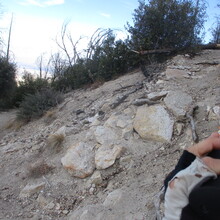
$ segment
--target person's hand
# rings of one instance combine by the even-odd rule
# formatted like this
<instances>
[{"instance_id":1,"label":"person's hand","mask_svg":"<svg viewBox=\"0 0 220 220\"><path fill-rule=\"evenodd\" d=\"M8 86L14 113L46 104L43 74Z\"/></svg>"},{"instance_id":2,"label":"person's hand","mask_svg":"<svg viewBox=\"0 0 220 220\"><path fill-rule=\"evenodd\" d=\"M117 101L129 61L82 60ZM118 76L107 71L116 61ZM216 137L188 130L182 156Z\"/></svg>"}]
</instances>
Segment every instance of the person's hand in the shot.
<instances>
[{"instance_id":1,"label":"person's hand","mask_svg":"<svg viewBox=\"0 0 220 220\"><path fill-rule=\"evenodd\" d=\"M213 150L218 149L220 150L220 134L216 132L214 133L212 133L212 135L206 139L197 144L190 147L187 150L191 153L198 157L202 158L203 162L211 169L218 174L220 174L220 159L214 159L210 157L209 157L205 155Z\"/></svg>"},{"instance_id":2,"label":"person's hand","mask_svg":"<svg viewBox=\"0 0 220 220\"><path fill-rule=\"evenodd\" d=\"M192 146L187 149L186 150L198 157L202 157L213 150L218 149L220 150L220 136L218 132L214 132L216 133L212 133L211 136L210 136L204 140L200 142L199 143Z\"/></svg>"}]
</instances>

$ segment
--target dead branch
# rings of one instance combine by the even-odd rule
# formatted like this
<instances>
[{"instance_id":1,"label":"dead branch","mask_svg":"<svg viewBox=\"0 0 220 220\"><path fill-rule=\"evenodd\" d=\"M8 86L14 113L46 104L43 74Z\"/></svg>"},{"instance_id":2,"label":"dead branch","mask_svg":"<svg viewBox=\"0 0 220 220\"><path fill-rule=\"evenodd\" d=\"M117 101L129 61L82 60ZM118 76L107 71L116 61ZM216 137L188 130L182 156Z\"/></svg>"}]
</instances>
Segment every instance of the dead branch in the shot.
<instances>
[{"instance_id":1,"label":"dead branch","mask_svg":"<svg viewBox=\"0 0 220 220\"><path fill-rule=\"evenodd\" d=\"M132 102L132 104L136 106L140 106L145 104L152 105L161 103L158 101L152 101L148 99L144 98L142 99L137 99Z\"/></svg>"},{"instance_id":2,"label":"dead branch","mask_svg":"<svg viewBox=\"0 0 220 220\"><path fill-rule=\"evenodd\" d=\"M80 37L74 44L71 34L67 34L69 35L67 36L72 46L73 53L73 57L72 62L75 63L76 63L77 60L79 60L79 54L77 50L77 46L79 43L84 37L80 36Z\"/></svg>"},{"instance_id":3,"label":"dead branch","mask_svg":"<svg viewBox=\"0 0 220 220\"><path fill-rule=\"evenodd\" d=\"M194 142L197 143L198 143L199 139L197 134L196 132L196 128L194 120L194 112L198 107L199 106L195 106L189 110L186 114L186 116L190 121L191 128L192 132L192 137Z\"/></svg>"},{"instance_id":4,"label":"dead branch","mask_svg":"<svg viewBox=\"0 0 220 220\"><path fill-rule=\"evenodd\" d=\"M200 46L203 48L201 49L220 49L220 44L208 44Z\"/></svg>"},{"instance_id":5,"label":"dead branch","mask_svg":"<svg viewBox=\"0 0 220 220\"><path fill-rule=\"evenodd\" d=\"M65 39L67 28L68 22L64 23L62 26L60 36L61 34L61 42L60 44L57 38L56 41L57 44L59 48L60 46L61 51L62 49L66 55L70 66L72 66L72 60L68 51L67 48L66 44Z\"/></svg>"},{"instance_id":6,"label":"dead branch","mask_svg":"<svg viewBox=\"0 0 220 220\"><path fill-rule=\"evenodd\" d=\"M65 62L62 58L60 54L61 53L57 53L53 55L51 55L50 60L50 64L51 72L53 73L52 76L52 82L62 74L63 70L64 70L66 65L65 66Z\"/></svg>"},{"instance_id":7,"label":"dead branch","mask_svg":"<svg viewBox=\"0 0 220 220\"><path fill-rule=\"evenodd\" d=\"M198 65L216 65L220 64L220 62L216 61L205 61L196 63L194 64Z\"/></svg>"},{"instance_id":8,"label":"dead branch","mask_svg":"<svg viewBox=\"0 0 220 220\"><path fill-rule=\"evenodd\" d=\"M143 84L140 84L139 86L130 91L123 95L118 96L114 102L109 106L113 109L114 109L122 103L130 94L134 93L140 89L144 88L143 87Z\"/></svg>"},{"instance_id":9,"label":"dead branch","mask_svg":"<svg viewBox=\"0 0 220 220\"><path fill-rule=\"evenodd\" d=\"M141 55L152 54L168 53L172 52L173 51L175 50L171 48L166 48L168 49L157 49L151 50L139 51L131 50L131 51Z\"/></svg>"},{"instance_id":10,"label":"dead branch","mask_svg":"<svg viewBox=\"0 0 220 220\"><path fill-rule=\"evenodd\" d=\"M163 49L146 50L140 51L131 50L131 51L140 55L153 54L169 53L174 51L177 49L171 48L165 48ZM197 45L203 49L220 49L220 44L208 44L204 45Z\"/></svg>"},{"instance_id":11,"label":"dead branch","mask_svg":"<svg viewBox=\"0 0 220 220\"><path fill-rule=\"evenodd\" d=\"M104 41L111 31L111 30L106 29L98 28L93 34L90 39L88 45L88 47L86 57L87 59L91 59L94 52L97 47L102 45L103 41Z\"/></svg>"}]
</instances>

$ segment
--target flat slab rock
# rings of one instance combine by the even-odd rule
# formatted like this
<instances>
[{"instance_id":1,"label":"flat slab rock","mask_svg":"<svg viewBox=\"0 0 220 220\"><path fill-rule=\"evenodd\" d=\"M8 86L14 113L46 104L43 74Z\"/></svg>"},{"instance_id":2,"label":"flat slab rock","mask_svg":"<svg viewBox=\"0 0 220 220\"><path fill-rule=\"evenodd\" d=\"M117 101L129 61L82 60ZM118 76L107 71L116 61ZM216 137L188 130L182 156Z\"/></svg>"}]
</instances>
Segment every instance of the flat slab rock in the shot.
<instances>
[{"instance_id":1,"label":"flat slab rock","mask_svg":"<svg viewBox=\"0 0 220 220\"><path fill-rule=\"evenodd\" d=\"M136 116L134 120L134 128L140 136L144 139L154 141L164 142L168 142L171 140L173 131L174 121L170 116L166 110L162 105L158 105L147 107L149 106L145 105L140 107L137 110Z\"/></svg>"},{"instance_id":2,"label":"flat slab rock","mask_svg":"<svg viewBox=\"0 0 220 220\"><path fill-rule=\"evenodd\" d=\"M164 100L165 104L168 108L178 119L184 117L187 111L190 107L191 106L193 101L191 96L186 93L182 91L170 91L167 96L166 96Z\"/></svg>"}]
</instances>

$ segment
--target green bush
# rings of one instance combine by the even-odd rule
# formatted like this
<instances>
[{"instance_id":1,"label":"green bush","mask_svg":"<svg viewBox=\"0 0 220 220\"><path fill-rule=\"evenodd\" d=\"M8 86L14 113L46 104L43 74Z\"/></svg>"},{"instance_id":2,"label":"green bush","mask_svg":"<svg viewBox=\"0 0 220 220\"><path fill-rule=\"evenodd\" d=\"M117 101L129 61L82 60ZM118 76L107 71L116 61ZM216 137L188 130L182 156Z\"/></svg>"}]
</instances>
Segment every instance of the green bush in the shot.
<instances>
[{"instance_id":1,"label":"green bush","mask_svg":"<svg viewBox=\"0 0 220 220\"><path fill-rule=\"evenodd\" d=\"M49 84L47 80L42 78L34 78L32 74L28 72L25 71L21 81L18 82L18 86L15 92L14 98L14 102L17 107L18 107L20 103L24 100L25 96L29 94L34 94L49 87Z\"/></svg>"},{"instance_id":2,"label":"green bush","mask_svg":"<svg viewBox=\"0 0 220 220\"><path fill-rule=\"evenodd\" d=\"M16 73L16 65L10 62L5 58L4 57L0 57L0 109L2 109L9 108L13 106L13 97L16 87L16 83L15 79Z\"/></svg>"},{"instance_id":3,"label":"green bush","mask_svg":"<svg viewBox=\"0 0 220 220\"><path fill-rule=\"evenodd\" d=\"M90 58L78 59L74 65L64 68L58 74L56 71L56 78L52 82L52 87L60 91L68 91L71 89L75 89L80 88L86 85L89 85L98 81L105 81L110 80L116 77L125 73L133 67L137 67L137 56L135 53L131 52L126 43L121 40L116 40L114 35L110 30L107 36L100 45L96 46L92 55Z\"/></svg>"},{"instance_id":4,"label":"green bush","mask_svg":"<svg viewBox=\"0 0 220 220\"><path fill-rule=\"evenodd\" d=\"M172 48L176 49L185 48L197 44L201 42L200 35L206 17L205 14L206 6L204 0L198 0L194 1L190 0L150 0L146 4L144 0L140 0L138 8L134 10L133 19L133 25L127 24L127 29L130 34L130 43L131 47L135 50L148 50L155 49Z\"/></svg>"},{"instance_id":5,"label":"green bush","mask_svg":"<svg viewBox=\"0 0 220 220\"><path fill-rule=\"evenodd\" d=\"M51 89L44 89L34 94L30 94L26 95L24 99L21 103L17 114L17 118L22 120L29 121L33 119L36 119L42 116L46 111L60 103L63 99L62 94Z\"/></svg>"}]
</instances>

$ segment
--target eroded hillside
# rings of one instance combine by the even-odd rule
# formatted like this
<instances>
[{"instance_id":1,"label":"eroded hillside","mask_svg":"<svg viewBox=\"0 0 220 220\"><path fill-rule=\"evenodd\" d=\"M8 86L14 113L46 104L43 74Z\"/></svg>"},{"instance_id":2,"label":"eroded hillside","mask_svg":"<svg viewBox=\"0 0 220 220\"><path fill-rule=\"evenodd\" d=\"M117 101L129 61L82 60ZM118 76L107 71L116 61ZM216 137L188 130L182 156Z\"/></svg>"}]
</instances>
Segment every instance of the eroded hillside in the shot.
<instances>
[{"instance_id":1,"label":"eroded hillside","mask_svg":"<svg viewBox=\"0 0 220 220\"><path fill-rule=\"evenodd\" d=\"M6 128L12 122L16 112L0 113L0 169L0 219L36 219L101 220L144 220L151 220L155 219L154 197L161 187L165 177L175 165L183 149L193 143L193 138L189 116L193 116L199 141L218 129L220 117L220 50L206 50L192 59L187 55L179 55L167 62L167 68L162 72L156 74L157 78L152 82L148 82L141 72L137 71L106 83L98 88L81 89L66 95L65 101L47 115L39 120L28 123L20 128L12 123L11 128ZM53 134L65 136L61 148L55 149L48 139Z\"/></svg>"}]
</instances>

